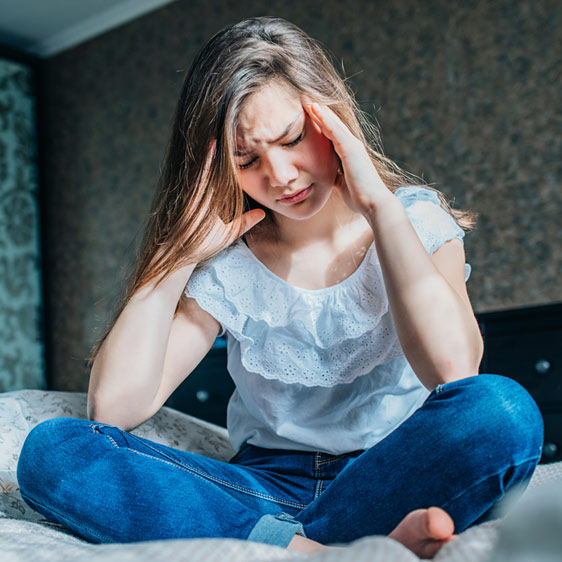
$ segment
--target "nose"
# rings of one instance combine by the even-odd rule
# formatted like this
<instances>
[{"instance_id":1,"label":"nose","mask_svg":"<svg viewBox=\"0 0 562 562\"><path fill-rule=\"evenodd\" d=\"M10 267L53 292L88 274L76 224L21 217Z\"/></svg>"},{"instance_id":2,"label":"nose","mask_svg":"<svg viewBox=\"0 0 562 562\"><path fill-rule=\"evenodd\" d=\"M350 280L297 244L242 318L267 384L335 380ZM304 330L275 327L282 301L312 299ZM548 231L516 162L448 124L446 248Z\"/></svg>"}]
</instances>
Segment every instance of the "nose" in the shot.
<instances>
[{"instance_id":1,"label":"nose","mask_svg":"<svg viewBox=\"0 0 562 562\"><path fill-rule=\"evenodd\" d=\"M298 176L298 170L290 155L286 152L278 151L269 155L268 158L267 178L269 183L272 187L284 187L290 185Z\"/></svg>"}]
</instances>

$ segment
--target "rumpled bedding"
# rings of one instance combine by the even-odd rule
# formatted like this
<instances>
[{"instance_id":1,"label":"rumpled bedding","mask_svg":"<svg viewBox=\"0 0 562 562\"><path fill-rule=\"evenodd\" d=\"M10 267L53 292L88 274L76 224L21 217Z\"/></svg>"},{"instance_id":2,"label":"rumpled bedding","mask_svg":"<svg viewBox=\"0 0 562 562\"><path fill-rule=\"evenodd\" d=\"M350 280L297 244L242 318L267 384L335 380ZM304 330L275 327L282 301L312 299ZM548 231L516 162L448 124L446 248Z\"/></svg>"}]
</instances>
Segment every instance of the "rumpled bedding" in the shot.
<instances>
[{"instance_id":1,"label":"rumpled bedding","mask_svg":"<svg viewBox=\"0 0 562 562\"><path fill-rule=\"evenodd\" d=\"M253 562L281 560L312 560L318 562L415 562L420 559L399 543L387 537L366 537L345 545L341 549L310 554L299 553L271 545L233 539L189 539L96 545L82 540L61 526L48 522L24 503L20 496L16 478L17 460L26 435L37 424L44 420L61 416L86 418L86 393L25 390L0 394L0 557L3 562L55 562L69 560L84 560L90 562L183 562L208 562L228 560L232 562ZM503 513L498 513L499 519L470 528L442 548L433 559L438 562L546 562L562 559L562 462L539 466L527 490L523 494L511 493L502 504ZM222 460L229 460L234 453L229 443L226 429L165 407L131 433L174 447L202 454Z\"/></svg>"}]
</instances>

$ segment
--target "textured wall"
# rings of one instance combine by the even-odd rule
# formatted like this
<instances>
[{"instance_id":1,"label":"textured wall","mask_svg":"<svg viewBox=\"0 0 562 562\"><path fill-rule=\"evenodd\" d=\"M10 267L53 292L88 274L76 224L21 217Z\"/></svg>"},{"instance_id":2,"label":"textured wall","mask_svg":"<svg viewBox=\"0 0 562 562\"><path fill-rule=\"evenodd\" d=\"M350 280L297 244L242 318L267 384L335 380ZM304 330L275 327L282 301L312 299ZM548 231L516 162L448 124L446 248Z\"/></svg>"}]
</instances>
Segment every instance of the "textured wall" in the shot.
<instances>
[{"instance_id":1,"label":"textured wall","mask_svg":"<svg viewBox=\"0 0 562 562\"><path fill-rule=\"evenodd\" d=\"M39 212L37 198L37 165L35 107L32 73L30 68L20 63L0 58L0 342L0 392L29 388L45 388L39 229Z\"/></svg>"},{"instance_id":2,"label":"textured wall","mask_svg":"<svg viewBox=\"0 0 562 562\"><path fill-rule=\"evenodd\" d=\"M559 226L562 204L562 177L560 124L562 8L557 0L478 0L473 2L359 1L258 2L249 0L229 2L195 0L180 1L48 60L45 65L45 191L49 309L50 385L63 390L85 390L88 376L83 359L99 333L116 293L123 266L130 259L149 207L184 71L200 46L225 25L253 15L275 15L294 21L341 58L364 110L376 113L387 153L407 169L435 183L461 207L468 207L480 213L477 229L466 237L467 259L474 268L468 287L476 312L562 301L562 230Z\"/></svg>"}]
</instances>

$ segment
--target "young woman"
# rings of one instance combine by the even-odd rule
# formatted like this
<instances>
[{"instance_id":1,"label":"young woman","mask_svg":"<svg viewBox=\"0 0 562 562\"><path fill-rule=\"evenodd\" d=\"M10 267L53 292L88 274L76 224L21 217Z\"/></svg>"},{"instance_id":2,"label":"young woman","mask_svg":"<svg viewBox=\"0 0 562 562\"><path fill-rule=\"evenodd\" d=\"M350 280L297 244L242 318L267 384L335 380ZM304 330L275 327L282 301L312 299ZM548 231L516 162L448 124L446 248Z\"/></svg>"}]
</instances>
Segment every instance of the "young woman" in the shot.
<instances>
[{"instance_id":1,"label":"young woman","mask_svg":"<svg viewBox=\"0 0 562 562\"><path fill-rule=\"evenodd\" d=\"M201 51L189 71L180 96L166 162L138 260L121 309L94 352L88 400L89 421L60 418L41 423L29 435L20 458L18 475L23 497L34 508L90 540L102 542L194 537L232 537L309 551L375 534L389 534L421 556L431 556L458 532L489 517L491 508L510 486L529 480L542 452L542 417L528 393L510 378L477 374L484 346L465 287L469 272L461 240L472 222L470 213L451 210L441 194L403 171L381 152L377 131L363 115L321 47L297 27L281 19L254 18L223 29ZM227 463L155 444L126 432L155 414L211 348L219 332L228 334L228 369L237 387L228 406L228 430L236 455Z\"/></svg>"}]
</instances>

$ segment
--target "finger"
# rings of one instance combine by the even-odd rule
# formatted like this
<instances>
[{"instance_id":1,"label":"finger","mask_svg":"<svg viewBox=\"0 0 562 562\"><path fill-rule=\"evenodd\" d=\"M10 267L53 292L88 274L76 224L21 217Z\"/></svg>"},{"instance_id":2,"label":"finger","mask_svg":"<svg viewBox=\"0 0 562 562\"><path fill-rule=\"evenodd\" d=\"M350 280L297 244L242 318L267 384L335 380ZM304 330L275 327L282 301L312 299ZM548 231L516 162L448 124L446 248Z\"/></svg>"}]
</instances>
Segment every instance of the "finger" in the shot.
<instances>
[{"instance_id":1,"label":"finger","mask_svg":"<svg viewBox=\"0 0 562 562\"><path fill-rule=\"evenodd\" d=\"M317 132L322 134L322 131L321 124L318 117L313 113L311 107L310 108L311 103L312 102L308 103L303 103L303 107L305 111Z\"/></svg>"},{"instance_id":2,"label":"finger","mask_svg":"<svg viewBox=\"0 0 562 562\"><path fill-rule=\"evenodd\" d=\"M266 217L266 212L262 209L255 209L245 212L242 218L242 223L243 233L247 232Z\"/></svg>"},{"instance_id":3,"label":"finger","mask_svg":"<svg viewBox=\"0 0 562 562\"><path fill-rule=\"evenodd\" d=\"M266 216L266 212L262 209L255 209L245 212L239 220L238 224L238 228L233 229L235 230L234 240L235 240L243 235L250 230L258 223L263 220Z\"/></svg>"},{"instance_id":4,"label":"finger","mask_svg":"<svg viewBox=\"0 0 562 562\"><path fill-rule=\"evenodd\" d=\"M317 117L324 130L327 131L331 140L335 139L340 141L352 139L357 140L356 138L340 118L332 109L325 105L314 103L311 107L312 111Z\"/></svg>"},{"instance_id":5,"label":"finger","mask_svg":"<svg viewBox=\"0 0 562 562\"><path fill-rule=\"evenodd\" d=\"M356 148L356 143L360 142L351 132L339 117L328 107L315 102L309 106L309 113L320 127L322 132L333 144L336 151L341 159L345 159L345 155Z\"/></svg>"},{"instance_id":6,"label":"finger","mask_svg":"<svg viewBox=\"0 0 562 562\"><path fill-rule=\"evenodd\" d=\"M336 114L327 106L315 102L305 106L308 113L311 117L313 121L320 129L322 133L332 140L339 134L345 134L353 136L347 127Z\"/></svg>"}]
</instances>

